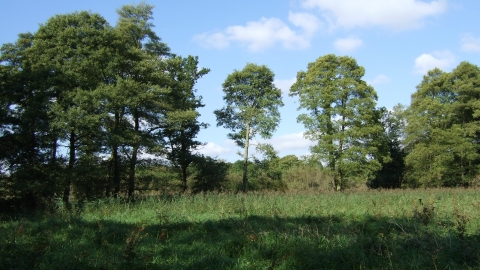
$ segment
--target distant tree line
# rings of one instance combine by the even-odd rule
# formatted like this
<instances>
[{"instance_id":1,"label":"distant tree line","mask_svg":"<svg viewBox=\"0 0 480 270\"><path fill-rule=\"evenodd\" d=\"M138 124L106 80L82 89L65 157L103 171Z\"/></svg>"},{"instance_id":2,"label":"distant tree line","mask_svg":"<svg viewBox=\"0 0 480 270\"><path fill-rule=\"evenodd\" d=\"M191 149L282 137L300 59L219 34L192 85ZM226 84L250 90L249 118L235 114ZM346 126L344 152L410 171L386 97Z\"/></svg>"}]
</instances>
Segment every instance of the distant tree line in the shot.
<instances>
[{"instance_id":1,"label":"distant tree line","mask_svg":"<svg viewBox=\"0 0 480 270\"><path fill-rule=\"evenodd\" d=\"M413 95L410 107L398 105L391 110L377 107L377 93L362 79L366 71L351 57L326 55L309 64L306 71L298 71L296 83L290 88L290 95L299 98L299 109L306 111L297 118L306 127L305 137L315 142L308 157L280 157L272 145L257 145L257 152L263 155L261 159L249 155L250 140L257 135L270 139L280 120L281 92L273 83L275 74L267 67L250 63L241 71L236 70L227 77L223 85L225 107L215 111L217 124L233 131L228 136L244 149L243 160L231 163L198 154L196 150L204 144L196 139L198 133L209 125L198 121L198 108L205 106L195 88L196 82L210 71L206 68L199 68L197 56L177 56L153 31L151 22L153 6L143 3L119 8L117 25L111 27L101 15L84 11L52 17L34 33L20 34L16 42L2 45L0 52L0 194L3 199L19 198L33 205L58 197L68 206L73 195L77 201L121 196L131 199L138 193L171 193L215 191L280 190L328 189L341 190L365 183L371 188L471 186L478 182L480 159L480 68L465 61L450 73L435 68L425 76Z\"/></svg>"}]
</instances>

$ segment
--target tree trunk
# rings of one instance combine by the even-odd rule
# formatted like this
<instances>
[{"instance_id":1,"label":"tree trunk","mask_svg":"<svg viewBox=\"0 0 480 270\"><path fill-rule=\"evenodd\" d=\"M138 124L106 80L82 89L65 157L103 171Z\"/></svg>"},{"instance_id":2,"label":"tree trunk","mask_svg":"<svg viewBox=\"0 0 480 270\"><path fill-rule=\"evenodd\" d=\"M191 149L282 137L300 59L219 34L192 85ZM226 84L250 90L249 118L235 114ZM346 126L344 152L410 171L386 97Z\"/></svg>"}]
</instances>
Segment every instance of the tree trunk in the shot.
<instances>
[{"instance_id":1,"label":"tree trunk","mask_svg":"<svg viewBox=\"0 0 480 270\"><path fill-rule=\"evenodd\" d=\"M135 146L134 144L132 155L130 162L130 167L128 185L128 199L133 201L134 200L133 195L134 197L135 183L135 171L137 160L137 153L139 148L137 143Z\"/></svg>"},{"instance_id":2,"label":"tree trunk","mask_svg":"<svg viewBox=\"0 0 480 270\"><path fill-rule=\"evenodd\" d=\"M51 164L55 166L57 162L57 154L58 142L56 137L53 141L51 157Z\"/></svg>"},{"instance_id":3,"label":"tree trunk","mask_svg":"<svg viewBox=\"0 0 480 270\"><path fill-rule=\"evenodd\" d=\"M182 182L182 186L183 192L184 193L186 192L188 188L187 183L187 166L184 166L183 163L180 167L180 174Z\"/></svg>"},{"instance_id":4,"label":"tree trunk","mask_svg":"<svg viewBox=\"0 0 480 270\"><path fill-rule=\"evenodd\" d=\"M87 168L90 168L88 173L86 173L86 180L85 178L83 182L84 184L85 197L87 201L91 200L93 197L94 184L96 180L95 177L95 169L96 171L98 165L96 164L94 154L94 141L89 135L89 141L85 155L87 164L86 163Z\"/></svg>"},{"instance_id":5,"label":"tree trunk","mask_svg":"<svg viewBox=\"0 0 480 270\"><path fill-rule=\"evenodd\" d=\"M107 168L106 184L105 193L105 197L110 198L111 196L112 187L113 181L112 177L113 177L111 173L112 173L112 170L114 161L113 156L113 152L109 162L106 164Z\"/></svg>"},{"instance_id":6,"label":"tree trunk","mask_svg":"<svg viewBox=\"0 0 480 270\"><path fill-rule=\"evenodd\" d=\"M115 114L114 135L112 148L113 170L113 174L114 198L118 198L120 191L120 168L119 163L118 146L117 139L120 122L120 116L118 112L116 110ZM109 190L108 193L110 193Z\"/></svg>"},{"instance_id":7,"label":"tree trunk","mask_svg":"<svg viewBox=\"0 0 480 270\"><path fill-rule=\"evenodd\" d=\"M70 134L69 145L69 160L67 174L65 184L63 197L63 201L69 210L71 207L70 201L71 187L73 174L73 170L74 166L76 153L75 154L76 149L75 147L76 135L74 131L73 130Z\"/></svg>"},{"instance_id":8,"label":"tree trunk","mask_svg":"<svg viewBox=\"0 0 480 270\"><path fill-rule=\"evenodd\" d=\"M243 173L242 182L242 192L245 193L247 192L248 179L247 177L248 161L248 157L249 139L250 125L251 124L247 123L246 128L245 144L244 155Z\"/></svg>"},{"instance_id":9,"label":"tree trunk","mask_svg":"<svg viewBox=\"0 0 480 270\"><path fill-rule=\"evenodd\" d=\"M343 166L343 147L344 145L343 136L345 133L346 125L345 127L345 122L346 118L345 115L342 115L341 134L339 141L338 155L339 159L337 163L338 165L338 170L337 168L339 178L337 182L336 191L340 191L344 189L345 183L344 179ZM342 108L344 108L345 110L346 105L346 101L342 100L342 104L341 102Z\"/></svg>"},{"instance_id":10,"label":"tree trunk","mask_svg":"<svg viewBox=\"0 0 480 270\"><path fill-rule=\"evenodd\" d=\"M138 111L137 108L134 112L134 132L136 136L134 142L132 154L130 162L130 169L128 183L128 199L133 201L134 200L133 195L134 195L135 183L135 171L137 160L137 155L139 148L140 141L139 128L139 120Z\"/></svg>"},{"instance_id":11,"label":"tree trunk","mask_svg":"<svg viewBox=\"0 0 480 270\"><path fill-rule=\"evenodd\" d=\"M329 166L330 170L333 174L332 181L332 188L335 192L336 191L338 183L338 181L336 169L336 165L335 154L333 150L329 150ZM327 134L331 136L333 136L333 126L331 121L331 117L330 115L330 120L327 124ZM331 147L332 148L333 148L334 142L332 138L331 137L329 143Z\"/></svg>"},{"instance_id":12,"label":"tree trunk","mask_svg":"<svg viewBox=\"0 0 480 270\"><path fill-rule=\"evenodd\" d=\"M183 182L183 190L184 194L186 192L188 188L187 181L187 169L189 165L188 156L188 146L182 140L181 145L181 152L179 157L181 157L179 161L180 168L181 178ZM184 133L182 132L181 131L182 137L184 137Z\"/></svg>"}]
</instances>

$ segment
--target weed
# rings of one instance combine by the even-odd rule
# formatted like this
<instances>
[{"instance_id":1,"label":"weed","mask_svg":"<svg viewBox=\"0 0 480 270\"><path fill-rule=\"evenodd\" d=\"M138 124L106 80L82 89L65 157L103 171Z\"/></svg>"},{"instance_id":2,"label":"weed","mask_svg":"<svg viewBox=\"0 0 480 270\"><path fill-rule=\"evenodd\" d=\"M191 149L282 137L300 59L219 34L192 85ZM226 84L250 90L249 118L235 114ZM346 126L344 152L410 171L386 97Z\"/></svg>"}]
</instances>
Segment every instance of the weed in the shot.
<instances>
[{"instance_id":1,"label":"weed","mask_svg":"<svg viewBox=\"0 0 480 270\"><path fill-rule=\"evenodd\" d=\"M461 212L460 211L454 201L454 208L453 212L454 224L455 224L454 227L459 236L462 238L464 237L466 233L467 223L469 222L470 218L465 214Z\"/></svg>"},{"instance_id":2,"label":"weed","mask_svg":"<svg viewBox=\"0 0 480 270\"><path fill-rule=\"evenodd\" d=\"M168 214L167 214L163 212L158 212L157 215L157 219L159 220L160 224L168 224L170 219Z\"/></svg>"},{"instance_id":3,"label":"weed","mask_svg":"<svg viewBox=\"0 0 480 270\"><path fill-rule=\"evenodd\" d=\"M415 209L414 212L414 218L415 218L420 221L426 226L431 223L434 218L435 214L435 208L432 202L429 202L423 203L421 199L419 199L420 207Z\"/></svg>"},{"instance_id":4,"label":"weed","mask_svg":"<svg viewBox=\"0 0 480 270\"><path fill-rule=\"evenodd\" d=\"M133 265L137 256L137 254L135 250L137 245L138 241L140 238L141 232L146 228L143 226L134 226L134 227L129 236L127 237L124 252L124 257L127 264L128 265Z\"/></svg>"},{"instance_id":5,"label":"weed","mask_svg":"<svg viewBox=\"0 0 480 270\"><path fill-rule=\"evenodd\" d=\"M95 238L94 243L98 246L100 246L104 244L103 229L103 220L99 220L98 222L97 220L97 226L98 226L96 231L95 232Z\"/></svg>"},{"instance_id":6,"label":"weed","mask_svg":"<svg viewBox=\"0 0 480 270\"><path fill-rule=\"evenodd\" d=\"M248 210L245 202L245 198L243 195L240 199L240 203L239 204L236 208L234 212L237 214L239 214L240 217L244 218L248 218Z\"/></svg>"}]
</instances>

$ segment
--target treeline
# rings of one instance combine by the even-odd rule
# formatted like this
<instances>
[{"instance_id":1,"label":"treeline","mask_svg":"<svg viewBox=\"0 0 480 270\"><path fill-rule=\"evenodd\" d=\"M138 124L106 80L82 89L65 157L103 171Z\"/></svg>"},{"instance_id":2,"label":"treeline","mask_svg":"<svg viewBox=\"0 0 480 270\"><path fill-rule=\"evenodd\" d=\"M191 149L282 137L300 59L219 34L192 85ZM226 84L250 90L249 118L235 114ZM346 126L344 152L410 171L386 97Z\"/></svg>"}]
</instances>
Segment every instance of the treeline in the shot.
<instances>
[{"instance_id":1,"label":"treeline","mask_svg":"<svg viewBox=\"0 0 480 270\"><path fill-rule=\"evenodd\" d=\"M272 145L258 145L262 159L252 158L248 152L250 139L255 136L270 137L280 121L281 92L273 83L274 74L267 67L249 64L242 70L231 73L223 84L225 107L215 111L218 125L232 130L229 137L245 150L242 161L230 163L197 154L196 150L204 144L196 139L201 129L209 127L207 123L199 122L197 109L203 106L202 99L196 92L195 83L210 70L198 67L198 58L193 56L182 57L171 52L152 29L152 6L143 3L138 5L127 5L118 9L118 22L112 27L98 13L80 12L52 17L34 33L20 34L16 42L3 45L0 50L0 194L3 199L21 199L34 205L58 197L68 206L73 195L77 201L120 196L132 199L135 193L171 193L217 191L234 191L263 190L343 189L366 183L369 188L425 187L438 186L470 186L476 184L480 161L479 137L480 97L480 68L465 61L450 73L436 69L430 71L419 85L409 108L399 105L392 110L377 107L377 93L362 78L365 72L353 58L326 55L309 64L307 71L300 71L290 91L290 96L298 96L300 108L308 111L297 118L306 128L305 136L317 143L311 149L311 156L298 158L294 156L279 157Z\"/></svg>"}]
</instances>

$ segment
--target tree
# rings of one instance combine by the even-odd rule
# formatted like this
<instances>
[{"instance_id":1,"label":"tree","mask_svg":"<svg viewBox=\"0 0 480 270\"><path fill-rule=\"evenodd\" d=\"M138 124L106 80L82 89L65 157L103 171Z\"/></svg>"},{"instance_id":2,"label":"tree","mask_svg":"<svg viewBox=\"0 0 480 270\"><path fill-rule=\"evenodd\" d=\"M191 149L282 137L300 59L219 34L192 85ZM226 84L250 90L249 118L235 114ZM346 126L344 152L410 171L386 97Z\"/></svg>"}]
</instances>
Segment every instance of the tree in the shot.
<instances>
[{"instance_id":1,"label":"tree","mask_svg":"<svg viewBox=\"0 0 480 270\"><path fill-rule=\"evenodd\" d=\"M75 194L77 199L92 199L102 194L118 196L121 190L122 174L126 175L127 196L131 199L135 190L137 163L142 161L141 153L165 154L179 170L186 188L187 168L195 156L193 152L202 143L195 140L199 130L208 124L198 122L199 113L195 110L203 105L200 97L195 95L194 85L199 78L208 73L208 69L198 69L198 57L184 58L170 54L170 50L154 32L151 22L153 6L142 3L138 5L125 5L118 10L119 18L117 25L112 28L100 14L80 12L52 17L33 34L21 34L16 44L5 44L0 50L0 172L2 184L6 178L9 189L19 190L16 195L38 196L41 192L50 195L63 193L63 200L69 208L71 194ZM56 154L63 143L67 151L67 158ZM58 175L51 177L55 171L65 172L61 181L57 181ZM105 154L111 154L110 160L104 161Z\"/></svg>"},{"instance_id":2,"label":"tree","mask_svg":"<svg viewBox=\"0 0 480 270\"><path fill-rule=\"evenodd\" d=\"M202 156L195 156L195 160L193 161L192 172L194 182L192 188L193 193L207 192L216 191L223 191L224 187L224 183L226 180L228 169L228 165L226 162L207 156L200 155Z\"/></svg>"},{"instance_id":3,"label":"tree","mask_svg":"<svg viewBox=\"0 0 480 270\"><path fill-rule=\"evenodd\" d=\"M56 171L56 147L54 143L57 134L49 128L50 117L48 109L54 94L49 84L50 72L45 69L36 69L32 49L34 37L31 33L20 34L16 43L3 45L0 50L0 125L0 152L1 174L10 175L3 179L10 181L9 188L10 196L17 196L22 198L33 207L39 200L51 196L56 192L55 177L49 173Z\"/></svg>"},{"instance_id":4,"label":"tree","mask_svg":"<svg viewBox=\"0 0 480 270\"><path fill-rule=\"evenodd\" d=\"M308 70L298 72L296 83L290 88L290 95L299 97L300 102L299 109L306 109L310 113L298 115L298 119L306 128L305 136L311 140L317 141L317 145L310 148L312 152L319 155L321 161L326 163L328 168L334 175L332 184L335 190L344 189L347 185L347 180L358 178L365 180L372 176L381 167L378 160L379 150L378 152L379 143L377 139L382 131L382 127L378 120L379 114L375 108L377 95L373 88L361 79L366 71L352 57L340 57L330 54L319 58L314 62L308 64Z\"/></svg>"},{"instance_id":5,"label":"tree","mask_svg":"<svg viewBox=\"0 0 480 270\"><path fill-rule=\"evenodd\" d=\"M235 70L232 74L228 75L225 81L222 85L224 93L224 99L226 106L219 110L214 110L217 120L217 126L222 126L233 131L233 133L229 133L228 137L236 142L237 145L244 148L243 163L242 192L247 192L247 187L248 151L251 138L258 134L263 138L270 138L275 130L280 120L280 114L278 108L283 105L281 94L281 90L275 87L273 83L274 75L272 71L264 65L260 66L250 63L241 71Z\"/></svg>"},{"instance_id":6,"label":"tree","mask_svg":"<svg viewBox=\"0 0 480 270\"><path fill-rule=\"evenodd\" d=\"M288 165L288 156L286 159L278 157L278 153L271 144L266 143L264 144L257 144L256 149L257 153L264 155L262 161L254 157L254 163L256 168L259 172L256 178L257 185L263 189L274 190L285 190L286 186L283 180L283 174L285 171L285 169Z\"/></svg>"},{"instance_id":7,"label":"tree","mask_svg":"<svg viewBox=\"0 0 480 270\"><path fill-rule=\"evenodd\" d=\"M41 26L34 36L32 51L34 61L33 68L41 70L46 70L50 73L49 88L55 90L54 101L49 111L53 117L49 126L59 138L67 140L69 153L67 172L65 179L63 197L64 202L69 205L73 175L77 158L77 151L81 148L82 154L87 155L89 159L93 159L93 155L101 149L95 142L101 130L97 100L91 98L92 93L100 84L106 80L106 71L110 57L108 48L110 41L109 36L111 29L105 19L98 14L94 14L87 12L77 12L71 14L54 16Z\"/></svg>"},{"instance_id":8,"label":"tree","mask_svg":"<svg viewBox=\"0 0 480 270\"><path fill-rule=\"evenodd\" d=\"M163 143L163 152L166 157L178 171L182 184L182 188L184 192L187 190L187 180L188 174L187 169L190 164L197 159L194 151L204 144L195 140L201 128L206 128L209 124L197 122L200 115L197 111L197 109L204 106L201 101L202 97L195 96L195 91L194 86L197 81L211 70L204 68L198 69L198 57L191 56L184 58L177 56L172 56L167 62L167 72L170 78L168 86L171 91L166 97L168 103L172 106L171 110L166 112L162 132L159 133L160 139Z\"/></svg>"},{"instance_id":9,"label":"tree","mask_svg":"<svg viewBox=\"0 0 480 270\"><path fill-rule=\"evenodd\" d=\"M436 69L429 71L417 87L417 91L412 96L412 102L407 114L406 144L408 151L406 158L406 164L408 168L408 183L412 186L468 186L469 182L478 174L480 162L479 148L480 130L480 68L467 62L463 62L450 73Z\"/></svg>"},{"instance_id":10,"label":"tree","mask_svg":"<svg viewBox=\"0 0 480 270\"><path fill-rule=\"evenodd\" d=\"M119 20L115 28L118 48L118 56L115 63L116 73L115 89L111 98L121 97L116 106L112 107L114 111L114 127L116 138L111 139L112 147L112 156L115 168L114 183L114 194L118 194L120 187L118 164L119 160L118 151L120 141L124 141L123 150L129 158L128 187L127 196L132 200L135 187L135 178L136 166L141 149L153 145L155 140L154 133L162 128L165 111L170 107L165 96L171 91L166 87L169 79L166 73L166 63L164 58L169 55L170 50L153 31L153 26L151 22L153 6L141 2L138 6L126 5L117 10ZM119 132L122 126L128 126L127 132ZM121 120L121 116L126 117Z\"/></svg>"},{"instance_id":11,"label":"tree","mask_svg":"<svg viewBox=\"0 0 480 270\"><path fill-rule=\"evenodd\" d=\"M382 166L380 170L376 172L375 177L366 182L369 188L397 188L401 187L405 173L405 159L406 153L403 141L405 137L404 135L406 122L405 115L405 107L398 103L391 112L385 108L380 108L381 117L381 121L383 128L383 133L380 139L382 143L381 151L384 151L385 155L391 157L388 159L379 159Z\"/></svg>"}]
</instances>

